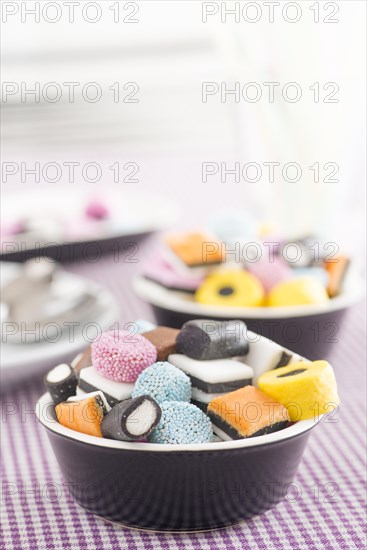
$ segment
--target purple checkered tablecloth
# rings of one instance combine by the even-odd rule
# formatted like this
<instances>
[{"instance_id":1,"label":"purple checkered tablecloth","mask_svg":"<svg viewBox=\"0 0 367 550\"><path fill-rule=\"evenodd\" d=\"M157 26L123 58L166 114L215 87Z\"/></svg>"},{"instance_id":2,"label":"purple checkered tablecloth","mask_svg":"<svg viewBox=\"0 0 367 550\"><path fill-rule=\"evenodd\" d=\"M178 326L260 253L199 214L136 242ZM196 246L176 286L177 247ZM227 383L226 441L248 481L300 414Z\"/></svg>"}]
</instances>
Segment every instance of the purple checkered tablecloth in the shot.
<instances>
[{"instance_id":1,"label":"purple checkered tablecloth","mask_svg":"<svg viewBox=\"0 0 367 550\"><path fill-rule=\"evenodd\" d=\"M234 527L212 532L192 534L157 534L114 527L88 514L74 503L65 484L43 428L36 422L33 410L35 402L43 390L41 380L32 380L3 395L2 438L2 518L1 547L7 549L133 549L165 550L256 549L262 550L283 549L361 549L366 547L365 530L365 436L366 407L365 304L360 304L349 311L330 360L335 369L339 385L342 404L337 414L323 421L312 433L295 481L285 494L285 500L273 510ZM121 321L152 317L149 307L139 301L132 293L129 279L139 266L135 264L115 263L113 256L106 256L97 265L81 262L68 266L69 270L92 278L102 283L113 291L121 307Z\"/></svg>"}]
</instances>

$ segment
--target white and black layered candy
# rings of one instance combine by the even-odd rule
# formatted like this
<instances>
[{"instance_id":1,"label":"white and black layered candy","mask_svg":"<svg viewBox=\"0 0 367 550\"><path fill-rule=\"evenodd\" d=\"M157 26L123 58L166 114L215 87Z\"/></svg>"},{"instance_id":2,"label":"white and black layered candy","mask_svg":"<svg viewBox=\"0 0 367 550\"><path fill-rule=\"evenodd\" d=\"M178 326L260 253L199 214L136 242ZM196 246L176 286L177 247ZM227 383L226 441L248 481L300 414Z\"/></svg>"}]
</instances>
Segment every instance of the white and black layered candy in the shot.
<instances>
[{"instance_id":1,"label":"white and black layered candy","mask_svg":"<svg viewBox=\"0 0 367 550\"><path fill-rule=\"evenodd\" d=\"M256 385L259 378L264 372L289 365L289 364L301 361L310 362L297 354L264 337L258 337L257 341L250 342L249 347L249 351L245 357L236 357L236 360L241 361L253 368L254 373L253 380L253 384Z\"/></svg>"},{"instance_id":2,"label":"white and black layered candy","mask_svg":"<svg viewBox=\"0 0 367 550\"><path fill-rule=\"evenodd\" d=\"M151 397L147 395L137 397L125 400L114 406L108 414L104 416L101 426L102 437L124 441L132 441L146 438L150 434L160 421L162 412L157 402Z\"/></svg>"},{"instance_id":3,"label":"white and black layered candy","mask_svg":"<svg viewBox=\"0 0 367 550\"><path fill-rule=\"evenodd\" d=\"M177 337L176 342L176 351L194 359L203 360L207 360L227 358L247 354L249 347L246 337L246 324L239 320L222 321L199 319L201 320L192 320L185 323Z\"/></svg>"},{"instance_id":4,"label":"white and black layered candy","mask_svg":"<svg viewBox=\"0 0 367 550\"><path fill-rule=\"evenodd\" d=\"M44 384L54 403L56 405L65 401L76 394L76 389L78 381L77 376L73 368L66 364L60 364L48 372L44 378Z\"/></svg>"},{"instance_id":5,"label":"white and black layered candy","mask_svg":"<svg viewBox=\"0 0 367 550\"><path fill-rule=\"evenodd\" d=\"M113 407L120 401L128 399L131 395L135 385L132 383L117 382L106 378L97 371L95 367L91 366L91 367L84 368L80 371L78 388L84 392L88 393L100 390L104 394L109 405Z\"/></svg>"},{"instance_id":6,"label":"white and black layered candy","mask_svg":"<svg viewBox=\"0 0 367 550\"><path fill-rule=\"evenodd\" d=\"M191 401L205 411L211 400L229 392L236 390L252 383L253 373L253 369L247 365L229 358L212 360L199 361L182 354L171 354L168 359L169 362L183 371L190 377L192 388L192 397Z\"/></svg>"}]
</instances>

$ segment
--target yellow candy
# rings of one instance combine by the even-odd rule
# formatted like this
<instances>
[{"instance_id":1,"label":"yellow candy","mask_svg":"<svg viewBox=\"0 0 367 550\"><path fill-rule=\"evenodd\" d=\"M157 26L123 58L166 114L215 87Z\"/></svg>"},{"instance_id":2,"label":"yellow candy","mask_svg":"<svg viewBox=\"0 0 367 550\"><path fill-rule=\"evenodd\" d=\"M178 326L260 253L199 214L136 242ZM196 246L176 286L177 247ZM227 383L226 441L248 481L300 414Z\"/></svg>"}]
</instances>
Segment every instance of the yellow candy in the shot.
<instances>
[{"instance_id":1,"label":"yellow candy","mask_svg":"<svg viewBox=\"0 0 367 550\"><path fill-rule=\"evenodd\" d=\"M331 411L339 405L340 401L337 391L337 387L333 369L327 361L320 360L309 363L299 362L266 372L259 377L258 384L259 388L273 399L283 404L288 410L292 421L296 421L306 419L313 418Z\"/></svg>"},{"instance_id":2,"label":"yellow candy","mask_svg":"<svg viewBox=\"0 0 367 550\"><path fill-rule=\"evenodd\" d=\"M327 303L329 299L327 292L321 282L314 278L310 278L304 277L281 282L271 289L267 299L267 305L272 307L283 306L289 306L313 304L320 304Z\"/></svg>"},{"instance_id":3,"label":"yellow candy","mask_svg":"<svg viewBox=\"0 0 367 550\"><path fill-rule=\"evenodd\" d=\"M260 282L256 277L249 273L244 271L220 271L209 275L195 293L195 300L203 304L230 306L243 306L245 307L262 306L264 298L264 291Z\"/></svg>"}]
</instances>

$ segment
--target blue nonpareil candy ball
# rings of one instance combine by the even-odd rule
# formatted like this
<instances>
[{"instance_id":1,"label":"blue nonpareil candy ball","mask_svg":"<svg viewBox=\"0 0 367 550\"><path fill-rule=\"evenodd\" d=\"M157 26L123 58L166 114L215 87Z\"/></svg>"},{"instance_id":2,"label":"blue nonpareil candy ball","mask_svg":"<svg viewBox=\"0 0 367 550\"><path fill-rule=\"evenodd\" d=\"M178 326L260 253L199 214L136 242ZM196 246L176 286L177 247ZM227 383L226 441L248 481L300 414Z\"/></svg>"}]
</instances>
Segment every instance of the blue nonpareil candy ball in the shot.
<instances>
[{"instance_id":1,"label":"blue nonpareil candy ball","mask_svg":"<svg viewBox=\"0 0 367 550\"><path fill-rule=\"evenodd\" d=\"M166 401L178 401L189 402L191 398L191 383L189 377L179 369L168 362L157 362L144 370L137 379L134 389L132 393L132 397L137 397L143 395L150 395L160 404Z\"/></svg>"},{"instance_id":2,"label":"blue nonpareil candy ball","mask_svg":"<svg viewBox=\"0 0 367 550\"><path fill-rule=\"evenodd\" d=\"M162 414L161 420L149 437L150 443L171 444L195 444L211 442L213 435L212 426L209 417L196 406L186 402L170 401L166 401L161 404Z\"/></svg>"}]
</instances>

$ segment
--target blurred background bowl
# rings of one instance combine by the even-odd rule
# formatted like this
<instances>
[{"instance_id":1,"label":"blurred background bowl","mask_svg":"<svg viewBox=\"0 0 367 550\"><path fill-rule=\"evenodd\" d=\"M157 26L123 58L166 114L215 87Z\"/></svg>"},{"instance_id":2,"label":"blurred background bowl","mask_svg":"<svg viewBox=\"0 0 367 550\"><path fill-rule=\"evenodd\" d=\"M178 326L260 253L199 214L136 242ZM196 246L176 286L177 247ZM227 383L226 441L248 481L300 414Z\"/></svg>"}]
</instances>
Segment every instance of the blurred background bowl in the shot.
<instances>
[{"instance_id":1,"label":"blurred background bowl","mask_svg":"<svg viewBox=\"0 0 367 550\"><path fill-rule=\"evenodd\" d=\"M339 332L342 328L343 319L347 310L364 296L364 281L356 269L351 268L347 274L340 295L332 299L325 305L307 305L287 307L224 307L204 305L194 301L193 294L169 290L162 286L141 276L136 277L133 282L133 287L137 295L152 307L157 323L161 325L179 328L187 321L191 319L240 319L245 322L249 330L262 335L303 356L312 359L318 359L327 357L332 349L332 345L338 342Z\"/></svg>"}]
</instances>

